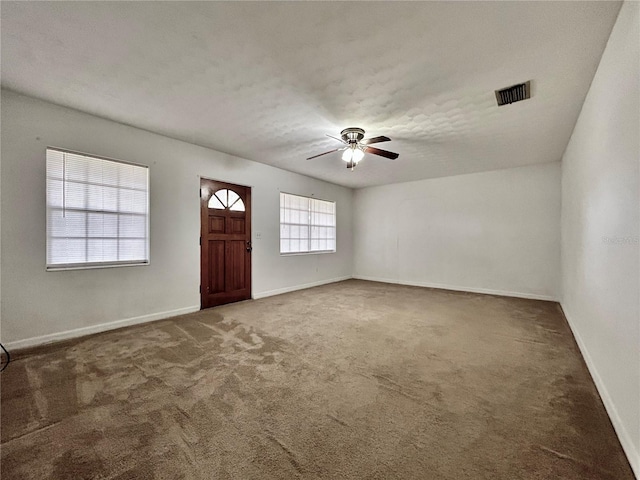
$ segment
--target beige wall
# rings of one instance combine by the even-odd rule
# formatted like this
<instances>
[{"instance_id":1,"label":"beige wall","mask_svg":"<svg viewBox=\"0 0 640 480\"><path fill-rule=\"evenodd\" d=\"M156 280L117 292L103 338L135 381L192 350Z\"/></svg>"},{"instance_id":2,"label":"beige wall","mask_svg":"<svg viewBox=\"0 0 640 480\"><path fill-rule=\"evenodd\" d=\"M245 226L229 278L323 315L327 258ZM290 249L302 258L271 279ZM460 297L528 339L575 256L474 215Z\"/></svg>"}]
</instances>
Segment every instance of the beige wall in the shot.
<instances>
[{"instance_id":1,"label":"beige wall","mask_svg":"<svg viewBox=\"0 0 640 480\"><path fill-rule=\"evenodd\" d=\"M354 276L382 281L546 299L558 299L560 280L560 163L546 164L361 189L356 191L354 199L355 245Z\"/></svg>"}]
</instances>

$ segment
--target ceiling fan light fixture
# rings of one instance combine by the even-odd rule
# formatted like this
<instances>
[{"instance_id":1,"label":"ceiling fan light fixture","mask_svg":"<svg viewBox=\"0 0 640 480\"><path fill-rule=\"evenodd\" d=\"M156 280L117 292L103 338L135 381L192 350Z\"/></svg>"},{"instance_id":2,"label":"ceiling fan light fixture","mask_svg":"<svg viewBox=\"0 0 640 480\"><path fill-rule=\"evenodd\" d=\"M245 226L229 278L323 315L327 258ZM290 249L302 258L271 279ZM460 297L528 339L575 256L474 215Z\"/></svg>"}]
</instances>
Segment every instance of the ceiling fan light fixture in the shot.
<instances>
[{"instance_id":1,"label":"ceiling fan light fixture","mask_svg":"<svg viewBox=\"0 0 640 480\"><path fill-rule=\"evenodd\" d=\"M342 160L348 163L352 163L356 164L362 160L364 156L364 151L360 148L354 143L345 150L342 156Z\"/></svg>"}]
</instances>

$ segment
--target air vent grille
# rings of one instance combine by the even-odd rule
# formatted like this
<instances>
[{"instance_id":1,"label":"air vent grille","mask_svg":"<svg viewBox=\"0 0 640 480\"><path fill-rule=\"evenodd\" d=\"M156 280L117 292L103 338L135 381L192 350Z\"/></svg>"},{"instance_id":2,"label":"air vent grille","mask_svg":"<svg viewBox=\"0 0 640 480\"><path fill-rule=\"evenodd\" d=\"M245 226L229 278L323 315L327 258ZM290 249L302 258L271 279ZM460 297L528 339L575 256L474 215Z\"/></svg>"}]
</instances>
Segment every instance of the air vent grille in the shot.
<instances>
[{"instance_id":1,"label":"air vent grille","mask_svg":"<svg viewBox=\"0 0 640 480\"><path fill-rule=\"evenodd\" d=\"M511 86L500 90L496 90L495 93L497 101L498 106L501 106L524 100L530 98L530 81L527 82Z\"/></svg>"}]
</instances>

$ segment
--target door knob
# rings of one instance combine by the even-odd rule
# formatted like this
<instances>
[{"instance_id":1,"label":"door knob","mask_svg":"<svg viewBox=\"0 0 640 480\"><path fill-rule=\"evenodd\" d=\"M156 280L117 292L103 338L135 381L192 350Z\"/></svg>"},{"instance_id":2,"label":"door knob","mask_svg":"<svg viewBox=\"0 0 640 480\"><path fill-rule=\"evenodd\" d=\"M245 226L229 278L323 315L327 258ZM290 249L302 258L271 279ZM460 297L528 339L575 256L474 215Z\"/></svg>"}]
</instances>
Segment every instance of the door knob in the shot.
<instances>
[{"instance_id":1,"label":"door knob","mask_svg":"<svg viewBox=\"0 0 640 480\"><path fill-rule=\"evenodd\" d=\"M252 252L252 245L251 241L247 241L246 244L246 251L250 253Z\"/></svg>"}]
</instances>

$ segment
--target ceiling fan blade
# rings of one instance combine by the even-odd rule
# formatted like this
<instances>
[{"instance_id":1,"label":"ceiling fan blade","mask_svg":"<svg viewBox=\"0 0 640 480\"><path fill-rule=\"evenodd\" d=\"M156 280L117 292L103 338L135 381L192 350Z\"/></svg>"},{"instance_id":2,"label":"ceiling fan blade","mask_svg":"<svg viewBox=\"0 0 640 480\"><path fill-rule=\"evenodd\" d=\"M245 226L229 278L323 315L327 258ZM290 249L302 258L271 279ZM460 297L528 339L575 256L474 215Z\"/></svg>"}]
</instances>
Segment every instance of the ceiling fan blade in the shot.
<instances>
[{"instance_id":1,"label":"ceiling fan blade","mask_svg":"<svg viewBox=\"0 0 640 480\"><path fill-rule=\"evenodd\" d=\"M399 154L392 152L380 149L373 147L366 147L365 152L374 154L385 157L386 158L394 160L398 158Z\"/></svg>"},{"instance_id":2,"label":"ceiling fan blade","mask_svg":"<svg viewBox=\"0 0 640 480\"><path fill-rule=\"evenodd\" d=\"M390 141L392 140L388 137L384 136L377 136L379 137L368 138L370 139L365 139L359 142L360 144L367 145L375 143L378 143Z\"/></svg>"},{"instance_id":3,"label":"ceiling fan blade","mask_svg":"<svg viewBox=\"0 0 640 480\"><path fill-rule=\"evenodd\" d=\"M342 143L347 144L347 142L340 138L327 134L324 134L328 137L337 140Z\"/></svg>"},{"instance_id":4,"label":"ceiling fan blade","mask_svg":"<svg viewBox=\"0 0 640 480\"><path fill-rule=\"evenodd\" d=\"M336 149L329 151L307 158L307 160L309 160L325 155L336 152L343 149Z\"/></svg>"}]
</instances>

